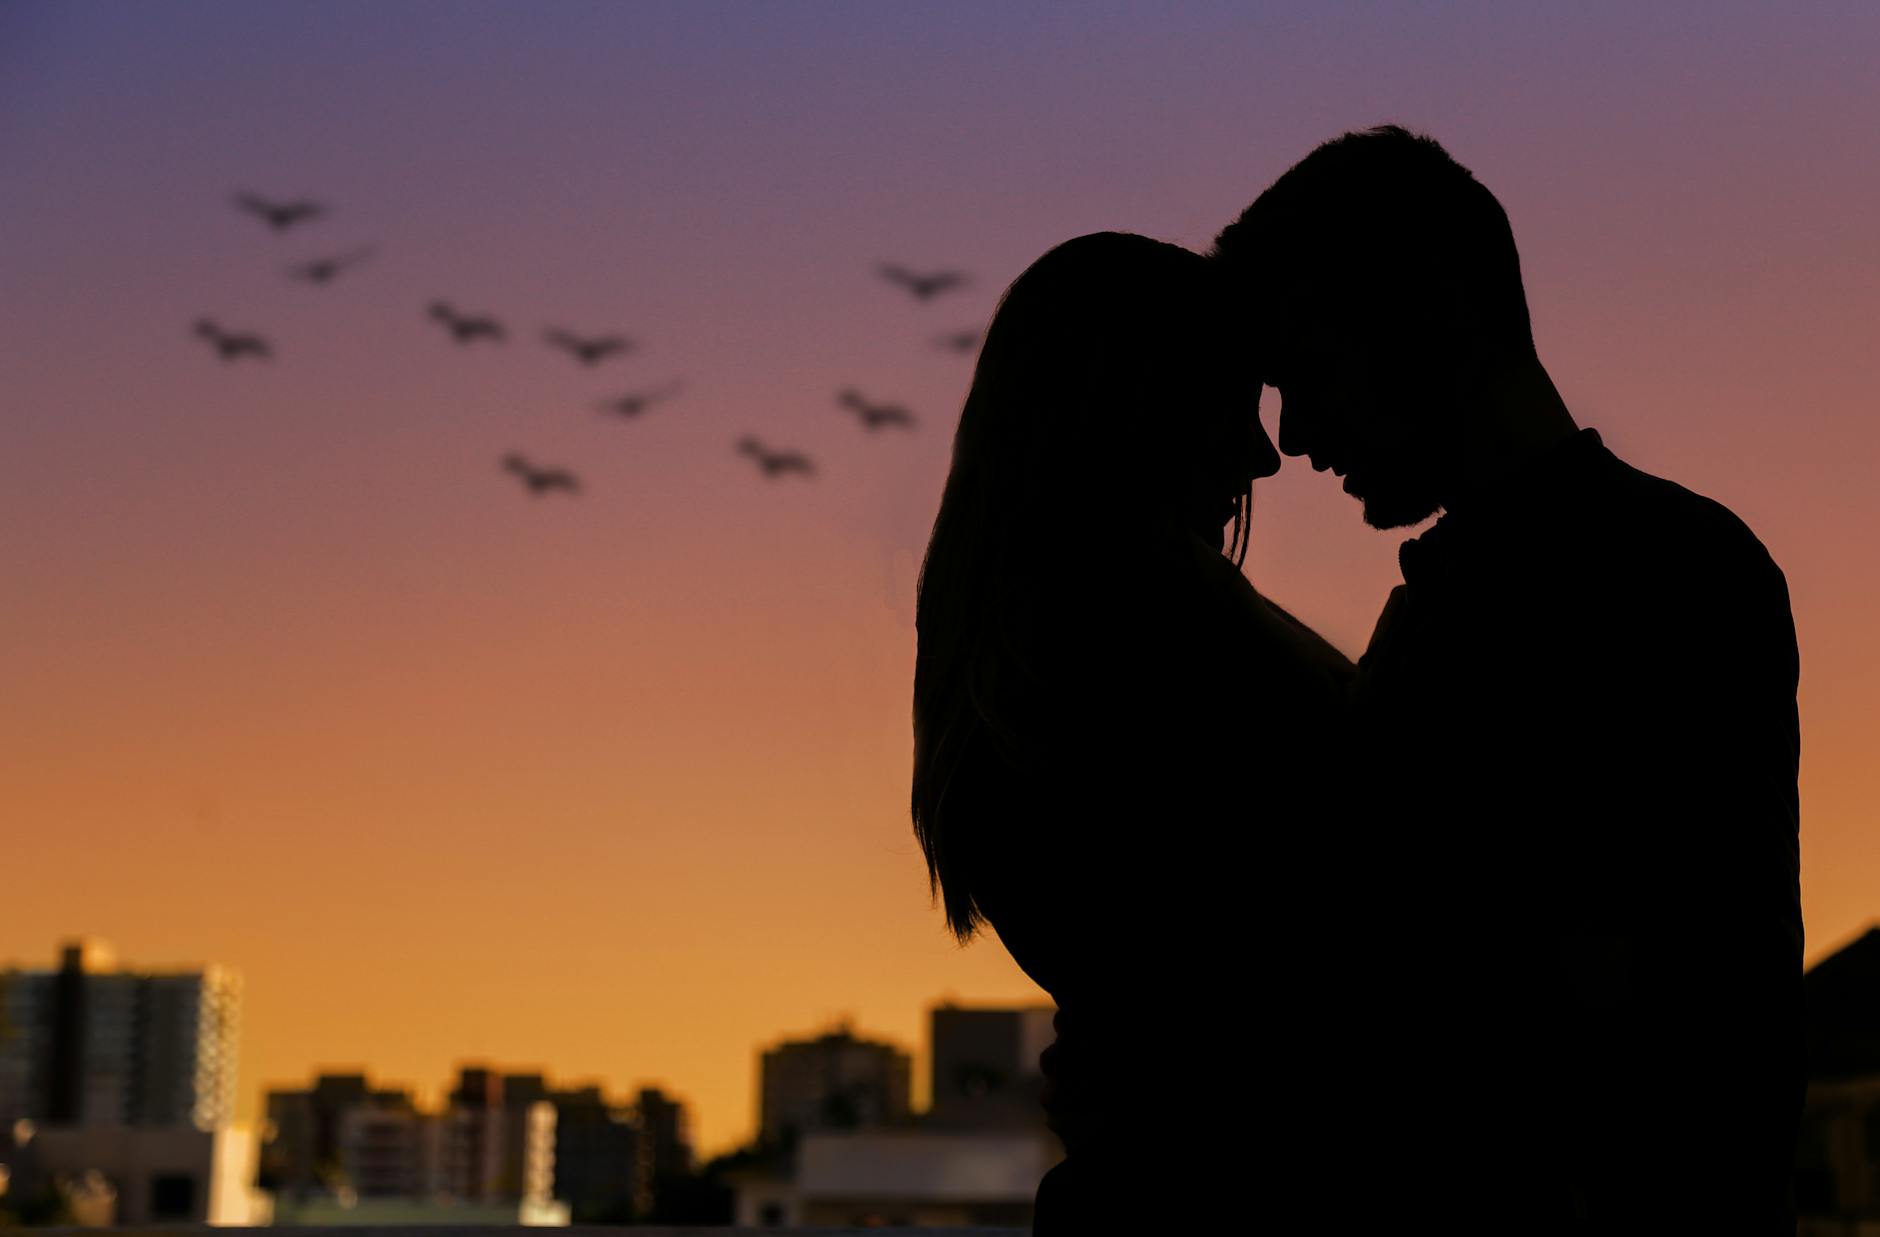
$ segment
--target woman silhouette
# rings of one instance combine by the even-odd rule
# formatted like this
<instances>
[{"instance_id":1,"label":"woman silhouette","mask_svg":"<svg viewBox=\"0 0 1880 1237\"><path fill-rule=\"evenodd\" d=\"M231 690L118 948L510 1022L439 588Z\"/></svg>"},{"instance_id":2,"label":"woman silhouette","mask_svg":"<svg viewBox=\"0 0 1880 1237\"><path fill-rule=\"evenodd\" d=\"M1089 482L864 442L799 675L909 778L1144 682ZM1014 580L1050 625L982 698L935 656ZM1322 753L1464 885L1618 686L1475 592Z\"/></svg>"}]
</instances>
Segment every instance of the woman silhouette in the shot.
<instances>
[{"instance_id":1,"label":"woman silhouette","mask_svg":"<svg viewBox=\"0 0 1880 1237\"><path fill-rule=\"evenodd\" d=\"M1295 1189L1300 1182L1249 1130L1274 1129L1276 1147L1304 1133L1285 1124L1308 1107L1282 1093L1303 1083L1297 1055L1312 1011L1300 1007L1299 889L1312 872L1300 849L1318 828L1350 662L1254 590L1242 574L1254 478L1274 474L1279 459L1257 416L1259 384L1241 316L1209 261L1177 246L1129 234L1097 233L1056 246L1010 285L988 330L955 438L952 462L918 589L912 819L949 927L963 943L989 923L1020 966L1058 1002L1057 1041L1045 1054L1046 1107L1068 1155L1039 1188L1034 1232L1173 1231L1275 1210L1251 1189ZM1222 555L1223 527L1232 522L1232 558Z\"/></svg>"}]
</instances>

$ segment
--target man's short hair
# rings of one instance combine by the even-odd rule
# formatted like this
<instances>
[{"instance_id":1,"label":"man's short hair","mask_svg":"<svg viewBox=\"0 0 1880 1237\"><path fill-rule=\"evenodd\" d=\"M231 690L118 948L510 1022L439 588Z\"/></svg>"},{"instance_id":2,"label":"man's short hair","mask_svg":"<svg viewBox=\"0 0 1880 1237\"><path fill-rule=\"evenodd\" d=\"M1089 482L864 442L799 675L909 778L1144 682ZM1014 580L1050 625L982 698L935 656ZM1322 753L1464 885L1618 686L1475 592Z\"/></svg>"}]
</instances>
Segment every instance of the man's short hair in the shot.
<instances>
[{"instance_id":1,"label":"man's short hair","mask_svg":"<svg viewBox=\"0 0 1880 1237\"><path fill-rule=\"evenodd\" d=\"M1246 270L1261 286L1272 282L1331 308L1385 349L1412 352L1431 342L1426 325L1446 320L1432 310L1469 309L1489 334L1489 342L1524 360L1535 354L1516 246L1505 211L1493 194L1433 139L1388 125L1345 134L1320 146L1286 172L1216 238L1214 256Z\"/></svg>"}]
</instances>

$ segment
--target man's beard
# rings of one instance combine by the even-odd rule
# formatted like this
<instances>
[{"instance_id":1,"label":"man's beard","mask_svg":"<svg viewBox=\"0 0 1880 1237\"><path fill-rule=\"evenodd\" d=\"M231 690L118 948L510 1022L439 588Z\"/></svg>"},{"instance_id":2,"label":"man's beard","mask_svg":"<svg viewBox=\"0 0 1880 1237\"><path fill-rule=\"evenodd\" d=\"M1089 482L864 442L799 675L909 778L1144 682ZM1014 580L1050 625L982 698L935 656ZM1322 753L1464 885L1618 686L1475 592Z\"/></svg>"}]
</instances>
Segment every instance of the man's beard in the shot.
<instances>
[{"instance_id":1,"label":"man's beard","mask_svg":"<svg viewBox=\"0 0 1880 1237\"><path fill-rule=\"evenodd\" d=\"M1364 522L1372 528L1384 530L1408 527L1420 523L1436 513L1441 507L1440 501L1419 486L1392 486L1380 482L1373 493L1361 495Z\"/></svg>"},{"instance_id":2,"label":"man's beard","mask_svg":"<svg viewBox=\"0 0 1880 1237\"><path fill-rule=\"evenodd\" d=\"M1435 415L1421 417L1422 425L1433 427L1394 449L1373 455L1358 477L1362 487L1355 495L1363 503L1363 518L1368 526L1381 530L1402 528L1421 523L1437 513L1443 506L1441 495L1447 492L1446 475L1455 448L1436 432L1443 425Z\"/></svg>"}]
</instances>

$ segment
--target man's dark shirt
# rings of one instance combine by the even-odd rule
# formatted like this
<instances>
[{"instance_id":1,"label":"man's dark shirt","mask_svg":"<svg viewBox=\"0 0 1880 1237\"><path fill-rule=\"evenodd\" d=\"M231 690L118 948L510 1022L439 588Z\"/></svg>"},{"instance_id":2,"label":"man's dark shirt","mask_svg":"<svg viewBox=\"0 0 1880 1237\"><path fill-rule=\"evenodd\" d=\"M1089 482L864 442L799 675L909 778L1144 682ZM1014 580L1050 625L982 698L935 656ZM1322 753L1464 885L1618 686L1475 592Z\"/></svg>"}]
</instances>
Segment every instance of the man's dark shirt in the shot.
<instances>
[{"instance_id":1,"label":"man's dark shirt","mask_svg":"<svg viewBox=\"0 0 1880 1237\"><path fill-rule=\"evenodd\" d=\"M1784 577L1756 537L1725 507L1624 464L1584 429L1497 490L1461 506L1400 550L1403 573L1360 665L1355 717L1365 837L1378 839L1361 878L1376 919L1358 926L1351 953L1373 978L1353 1020L1349 1067L1374 1083L1377 1204L1489 1232L1607 1231L1666 1222L1655 1231L1793 1232L1787 1191L1802 1090L1802 932L1798 877L1798 653Z\"/></svg>"}]
</instances>

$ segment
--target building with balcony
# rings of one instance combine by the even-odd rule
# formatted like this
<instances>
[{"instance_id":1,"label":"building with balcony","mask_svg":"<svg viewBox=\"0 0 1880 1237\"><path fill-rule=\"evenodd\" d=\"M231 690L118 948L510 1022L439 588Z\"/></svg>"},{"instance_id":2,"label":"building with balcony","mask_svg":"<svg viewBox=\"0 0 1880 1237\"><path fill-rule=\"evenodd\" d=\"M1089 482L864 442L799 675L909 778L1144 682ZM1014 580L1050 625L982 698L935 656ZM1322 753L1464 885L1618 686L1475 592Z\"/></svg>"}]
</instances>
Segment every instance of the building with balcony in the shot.
<instances>
[{"instance_id":1,"label":"building with balcony","mask_svg":"<svg viewBox=\"0 0 1880 1237\"><path fill-rule=\"evenodd\" d=\"M162 972L123 969L106 943L85 938L62 945L58 968L0 970L0 1133L0 1167L10 1179L18 1169L80 1201L88 1220L101 1223L181 1222L239 1224L265 1218L252 1188L256 1143L253 1132L233 1125L242 989L239 974L215 964Z\"/></svg>"},{"instance_id":2,"label":"building with balcony","mask_svg":"<svg viewBox=\"0 0 1880 1237\"><path fill-rule=\"evenodd\" d=\"M89 939L63 945L58 969L0 971L0 1127L24 1117L40 1128L112 1126L219 1128L232 1122L235 1107L242 985L239 974L218 964L170 972L136 972L120 969L108 945Z\"/></svg>"}]
</instances>

